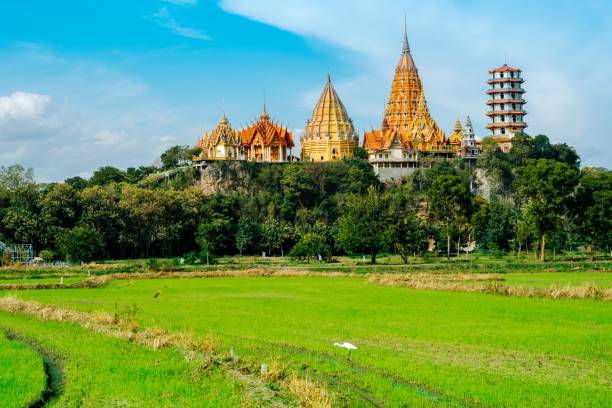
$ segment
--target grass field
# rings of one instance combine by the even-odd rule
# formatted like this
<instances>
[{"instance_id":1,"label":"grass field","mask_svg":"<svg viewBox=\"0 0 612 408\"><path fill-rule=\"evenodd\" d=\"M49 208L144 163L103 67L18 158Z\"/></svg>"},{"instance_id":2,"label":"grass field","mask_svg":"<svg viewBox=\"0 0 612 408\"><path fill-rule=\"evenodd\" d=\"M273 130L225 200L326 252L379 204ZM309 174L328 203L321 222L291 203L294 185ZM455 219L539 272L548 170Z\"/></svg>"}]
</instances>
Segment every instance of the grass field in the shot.
<instances>
[{"instance_id":1,"label":"grass field","mask_svg":"<svg viewBox=\"0 0 612 408\"><path fill-rule=\"evenodd\" d=\"M275 360L286 369L324 384L335 396L335 405L358 406L608 406L612 398L612 308L609 302L598 300L569 300L535 299L472 293L426 291L375 285L362 278L293 277L289 278L242 278L117 280L102 288L18 292L19 297L85 311L103 310L112 313L137 305L136 319L144 326L160 326L176 332L192 332L197 335L217 338L224 348L254 362L271 364ZM39 323L28 318L0 314L0 324L38 336L77 360L87 358L87 347L75 346L76 339L88 334L73 328L72 342L54 333L67 329L59 324ZM520 285L579 284L596 281L601 285L610 286L610 275L605 272L554 274L505 274L506 283ZM135 359L134 370L153 357L142 350L125 360L109 356L103 391L122 398L146 396L142 390L129 391L117 386L113 367L123 367ZM231 383L220 375L210 381L217 385L226 384L227 407L236 402ZM346 351L332 346L337 341L349 341L359 347L347 362ZM178 388L177 394L189 402L189 394L175 370L176 383L162 385ZM104 349L110 355L126 345L112 343ZM168 356L170 367L178 367L179 361Z\"/></svg>"},{"instance_id":2,"label":"grass field","mask_svg":"<svg viewBox=\"0 0 612 408\"><path fill-rule=\"evenodd\" d=\"M35 401L41 396L46 387L46 377L42 357L28 345L16 340L9 339L0 330L0 398L1 406L5 408L18 408L26 406Z\"/></svg>"},{"instance_id":3,"label":"grass field","mask_svg":"<svg viewBox=\"0 0 612 408\"><path fill-rule=\"evenodd\" d=\"M204 373L198 373L195 366L190 365L178 351L169 349L155 351L117 339L94 333L71 324L38 320L33 318L0 313L0 327L7 327L25 336L33 338L61 360L64 388L60 395L49 404L54 407L145 407L149 406L164 407L194 407L239 406L242 398L239 386L222 371L214 369ZM27 405L28 398L40 392L40 375L43 367L39 356L15 361L0 359L0 390L2 397L2 406L22 407ZM7 381L5 368L15 370L16 376Z\"/></svg>"}]
</instances>

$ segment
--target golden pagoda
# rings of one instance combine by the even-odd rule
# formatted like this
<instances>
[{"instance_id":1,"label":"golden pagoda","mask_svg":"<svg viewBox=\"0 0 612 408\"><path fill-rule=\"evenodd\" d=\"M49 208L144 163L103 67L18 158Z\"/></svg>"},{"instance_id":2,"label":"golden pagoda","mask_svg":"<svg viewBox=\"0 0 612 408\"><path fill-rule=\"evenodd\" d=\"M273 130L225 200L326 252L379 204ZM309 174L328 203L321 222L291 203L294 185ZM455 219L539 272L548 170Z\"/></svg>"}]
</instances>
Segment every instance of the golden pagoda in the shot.
<instances>
[{"instance_id":1,"label":"golden pagoda","mask_svg":"<svg viewBox=\"0 0 612 408\"><path fill-rule=\"evenodd\" d=\"M462 133L463 128L459 119L457 117L453 131L452 135L448 137L448 142L450 145L457 146L461 145L462 140L463 136L463 131Z\"/></svg>"},{"instance_id":2,"label":"golden pagoda","mask_svg":"<svg viewBox=\"0 0 612 408\"><path fill-rule=\"evenodd\" d=\"M306 161L327 161L350 158L358 144L358 137L354 129L353 124L346 111L332 84L329 73L322 93L313 111L311 119L307 121L304 135L300 138L301 146L301 160Z\"/></svg>"},{"instance_id":3,"label":"golden pagoda","mask_svg":"<svg viewBox=\"0 0 612 408\"><path fill-rule=\"evenodd\" d=\"M243 129L239 132L242 143L244 159L252 161L282 162L289 161L291 157L291 150L294 146L292 134L288 129L272 121L266 110L265 103L264 108L258 121Z\"/></svg>"},{"instance_id":4,"label":"golden pagoda","mask_svg":"<svg viewBox=\"0 0 612 408\"><path fill-rule=\"evenodd\" d=\"M196 146L201 150L201 154L194 160L239 160L241 157L241 147L242 145L239 133L232 128L224 113L219 122L213 131L204 133Z\"/></svg>"},{"instance_id":5,"label":"golden pagoda","mask_svg":"<svg viewBox=\"0 0 612 408\"><path fill-rule=\"evenodd\" d=\"M421 81L415 64L410 51L406 29L405 28L403 47L399 62L396 68L394 77L380 130L373 130L364 134L364 148L371 154L380 155L379 150L389 150L392 144L399 144L403 150L422 150L433 151L444 148L445 142L445 134L431 117L427 106Z\"/></svg>"}]
</instances>

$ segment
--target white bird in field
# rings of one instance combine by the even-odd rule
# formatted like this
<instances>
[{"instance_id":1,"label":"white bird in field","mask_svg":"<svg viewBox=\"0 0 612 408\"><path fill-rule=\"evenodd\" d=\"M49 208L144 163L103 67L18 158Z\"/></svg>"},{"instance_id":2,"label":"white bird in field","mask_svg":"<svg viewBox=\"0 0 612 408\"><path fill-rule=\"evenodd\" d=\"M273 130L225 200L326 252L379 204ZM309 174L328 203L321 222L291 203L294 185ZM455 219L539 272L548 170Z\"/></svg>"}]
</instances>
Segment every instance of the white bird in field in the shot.
<instances>
[{"instance_id":1,"label":"white bird in field","mask_svg":"<svg viewBox=\"0 0 612 408\"><path fill-rule=\"evenodd\" d=\"M344 348L348 350L347 360L351 359L350 358L351 351L354 350L358 349L356 346L350 343L346 342L342 343L334 343L333 346Z\"/></svg>"}]
</instances>

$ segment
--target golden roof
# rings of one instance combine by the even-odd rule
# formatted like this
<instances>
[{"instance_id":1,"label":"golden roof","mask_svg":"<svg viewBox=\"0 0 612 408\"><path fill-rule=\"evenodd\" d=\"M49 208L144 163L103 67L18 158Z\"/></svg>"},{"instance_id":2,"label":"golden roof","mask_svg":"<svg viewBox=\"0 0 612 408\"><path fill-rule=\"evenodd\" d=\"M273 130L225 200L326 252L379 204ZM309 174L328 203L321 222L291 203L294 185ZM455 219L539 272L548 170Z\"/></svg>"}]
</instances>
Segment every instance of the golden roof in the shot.
<instances>
[{"instance_id":1,"label":"golden roof","mask_svg":"<svg viewBox=\"0 0 612 408\"><path fill-rule=\"evenodd\" d=\"M420 94L419 100L417 109L414 120L409 128L408 136L413 148L424 149L429 146L445 143L445 134L438 126L429 113L426 101L423 93ZM402 140L405 144L406 140Z\"/></svg>"},{"instance_id":2,"label":"golden roof","mask_svg":"<svg viewBox=\"0 0 612 408\"><path fill-rule=\"evenodd\" d=\"M462 140L462 126L459 119L457 117L453 131L452 135L450 136L449 136L448 140L451 145L460 145Z\"/></svg>"},{"instance_id":3,"label":"golden roof","mask_svg":"<svg viewBox=\"0 0 612 408\"><path fill-rule=\"evenodd\" d=\"M260 116L259 120L239 132L243 146L250 146L255 139L261 140L261 144L265 147L277 143L282 146L290 148L294 146L291 132L286 128L272 121L264 106L264 109Z\"/></svg>"},{"instance_id":4,"label":"golden roof","mask_svg":"<svg viewBox=\"0 0 612 408\"><path fill-rule=\"evenodd\" d=\"M348 115L344 106L337 94L331 82L330 77L328 73L326 83L318 102L315 107L311 119L307 122L304 137L306 139L327 138L331 140L352 139L356 136L352 122Z\"/></svg>"},{"instance_id":5,"label":"golden roof","mask_svg":"<svg viewBox=\"0 0 612 408\"><path fill-rule=\"evenodd\" d=\"M380 130L374 130L364 135L364 147L371 150L388 149L394 140L398 139L405 149L428 149L445 143L445 134L431 117L427 106L421 81L415 64L410 51L406 29L405 28L403 46L402 51L391 86L390 96L388 101Z\"/></svg>"},{"instance_id":6,"label":"golden roof","mask_svg":"<svg viewBox=\"0 0 612 408\"><path fill-rule=\"evenodd\" d=\"M204 151L209 147L213 147L220 143L227 145L241 146L240 134L232 128L224 113L216 126L211 133L206 132L198 142L197 147Z\"/></svg>"}]
</instances>

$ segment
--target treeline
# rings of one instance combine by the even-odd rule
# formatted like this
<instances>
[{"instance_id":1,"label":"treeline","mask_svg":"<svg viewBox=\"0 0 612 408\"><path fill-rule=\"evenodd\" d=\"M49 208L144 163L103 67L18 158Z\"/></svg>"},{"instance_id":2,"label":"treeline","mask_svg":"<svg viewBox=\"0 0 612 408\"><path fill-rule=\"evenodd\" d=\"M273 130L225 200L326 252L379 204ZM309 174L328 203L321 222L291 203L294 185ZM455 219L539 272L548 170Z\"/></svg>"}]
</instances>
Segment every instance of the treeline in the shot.
<instances>
[{"instance_id":1,"label":"treeline","mask_svg":"<svg viewBox=\"0 0 612 408\"><path fill-rule=\"evenodd\" d=\"M43 258L82 261L106 258L153 257L183 257L190 262L211 262L219 255L248 254L289 255L299 260L331 260L334 255L349 253L367 254L373 263L382 251L398 253L406 263L409 257L425 252L449 256L478 249L518 253L530 251L544 259L547 248L559 251L581 249L609 251L612 243L612 173L605 169L580 169L580 160L573 149L564 144L554 145L544 136L529 137L525 135L517 138L510 154L502 153L494 142L484 139L482 157L474 165L461 161L434 160L399 183L381 184L366 161L356 159L329 163L294 163L285 165L258 163L215 163L210 171L221 179L240 178L236 187L222 193L207 194L197 183L198 171L188 166L192 152L187 148L177 146L162 154L162 166L123 170L106 167L97 170L90 179L72 178L63 183L36 184L31 171L18 166L0 167L0 241L7 243L32 243ZM146 183L147 178L162 171L169 171L181 168L168 182Z\"/></svg>"}]
</instances>

